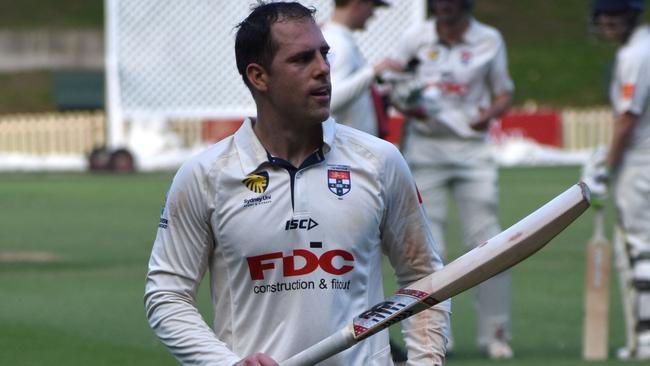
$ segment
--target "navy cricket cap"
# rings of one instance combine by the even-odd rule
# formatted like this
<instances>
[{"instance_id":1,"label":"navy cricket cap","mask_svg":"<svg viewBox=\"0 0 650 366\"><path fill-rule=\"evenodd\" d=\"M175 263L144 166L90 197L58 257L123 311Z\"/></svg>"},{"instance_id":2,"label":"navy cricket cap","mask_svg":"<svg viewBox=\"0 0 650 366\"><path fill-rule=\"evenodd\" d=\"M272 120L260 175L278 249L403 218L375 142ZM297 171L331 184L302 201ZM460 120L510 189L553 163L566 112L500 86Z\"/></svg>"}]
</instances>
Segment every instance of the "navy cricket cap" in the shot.
<instances>
[{"instance_id":1,"label":"navy cricket cap","mask_svg":"<svg viewBox=\"0 0 650 366\"><path fill-rule=\"evenodd\" d=\"M594 0L592 3L592 10L594 14L601 13L619 13L631 11L636 11L640 12L644 10L644 4L643 0Z\"/></svg>"}]
</instances>

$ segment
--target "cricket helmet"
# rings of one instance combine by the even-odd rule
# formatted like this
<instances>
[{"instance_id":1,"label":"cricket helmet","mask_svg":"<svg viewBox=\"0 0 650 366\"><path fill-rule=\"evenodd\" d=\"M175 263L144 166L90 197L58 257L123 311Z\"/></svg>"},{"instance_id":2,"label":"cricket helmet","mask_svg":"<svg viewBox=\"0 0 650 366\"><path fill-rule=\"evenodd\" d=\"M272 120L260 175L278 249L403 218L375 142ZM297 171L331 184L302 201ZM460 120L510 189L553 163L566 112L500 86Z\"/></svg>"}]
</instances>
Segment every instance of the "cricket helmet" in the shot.
<instances>
[{"instance_id":1,"label":"cricket helmet","mask_svg":"<svg viewBox=\"0 0 650 366\"><path fill-rule=\"evenodd\" d=\"M462 0L462 5L464 10L465 9L466 11L470 11L473 7L474 0ZM433 6L436 1L437 0L428 0L428 7L430 12L433 13Z\"/></svg>"},{"instance_id":2,"label":"cricket helmet","mask_svg":"<svg viewBox=\"0 0 650 366\"><path fill-rule=\"evenodd\" d=\"M592 15L596 16L601 13L641 13L644 9L644 0L594 0L592 3Z\"/></svg>"}]
</instances>

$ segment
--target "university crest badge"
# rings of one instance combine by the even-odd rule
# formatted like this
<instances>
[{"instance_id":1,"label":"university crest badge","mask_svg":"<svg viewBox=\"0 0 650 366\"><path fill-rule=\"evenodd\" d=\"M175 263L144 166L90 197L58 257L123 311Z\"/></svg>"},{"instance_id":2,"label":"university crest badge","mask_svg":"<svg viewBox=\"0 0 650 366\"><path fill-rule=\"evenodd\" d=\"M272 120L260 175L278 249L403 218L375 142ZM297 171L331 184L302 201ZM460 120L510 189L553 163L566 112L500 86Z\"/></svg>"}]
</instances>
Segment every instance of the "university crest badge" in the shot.
<instances>
[{"instance_id":1,"label":"university crest badge","mask_svg":"<svg viewBox=\"0 0 650 366\"><path fill-rule=\"evenodd\" d=\"M242 182L247 188L253 192L257 193L261 193L265 192L268 186L269 182L269 174L265 171L261 171L263 172L254 173L247 176Z\"/></svg>"},{"instance_id":2,"label":"university crest badge","mask_svg":"<svg viewBox=\"0 0 650 366\"><path fill-rule=\"evenodd\" d=\"M349 167L345 166L333 166L328 169L328 187L330 191L340 197L346 194L350 191L351 187L351 176L350 172Z\"/></svg>"}]
</instances>

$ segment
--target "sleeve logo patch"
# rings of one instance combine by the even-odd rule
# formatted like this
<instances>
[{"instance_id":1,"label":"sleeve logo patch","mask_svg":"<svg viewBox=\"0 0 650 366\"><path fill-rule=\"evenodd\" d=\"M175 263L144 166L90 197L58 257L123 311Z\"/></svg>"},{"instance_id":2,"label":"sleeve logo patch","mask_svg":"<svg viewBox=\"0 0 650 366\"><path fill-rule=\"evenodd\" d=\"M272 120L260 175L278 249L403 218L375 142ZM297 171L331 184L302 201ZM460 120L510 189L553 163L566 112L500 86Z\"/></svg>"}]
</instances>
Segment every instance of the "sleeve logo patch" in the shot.
<instances>
[{"instance_id":1,"label":"sleeve logo patch","mask_svg":"<svg viewBox=\"0 0 650 366\"><path fill-rule=\"evenodd\" d=\"M634 93L635 88L635 84L631 84L627 83L629 84L623 84L621 88L621 95L623 99L631 99Z\"/></svg>"}]
</instances>

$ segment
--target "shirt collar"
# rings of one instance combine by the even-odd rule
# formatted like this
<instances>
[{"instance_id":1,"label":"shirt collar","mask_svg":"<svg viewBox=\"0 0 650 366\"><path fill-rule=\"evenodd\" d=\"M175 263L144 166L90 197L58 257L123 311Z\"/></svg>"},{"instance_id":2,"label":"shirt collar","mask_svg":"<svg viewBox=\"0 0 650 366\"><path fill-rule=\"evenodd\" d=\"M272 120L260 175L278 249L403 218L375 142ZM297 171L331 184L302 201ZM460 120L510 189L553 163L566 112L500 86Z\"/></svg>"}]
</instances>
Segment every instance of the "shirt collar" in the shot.
<instances>
[{"instance_id":1,"label":"shirt collar","mask_svg":"<svg viewBox=\"0 0 650 366\"><path fill-rule=\"evenodd\" d=\"M480 33L478 28L478 22L472 17L470 17L468 28L465 32L463 36L463 41L469 44L473 44L476 43L480 41Z\"/></svg>"},{"instance_id":2,"label":"shirt collar","mask_svg":"<svg viewBox=\"0 0 650 366\"><path fill-rule=\"evenodd\" d=\"M627 43L627 44L631 44L636 42L640 39L650 36L650 26L646 25L640 25L635 28Z\"/></svg>"},{"instance_id":3,"label":"shirt collar","mask_svg":"<svg viewBox=\"0 0 650 366\"><path fill-rule=\"evenodd\" d=\"M253 124L251 119L248 117L234 135L234 140L235 146L239 155L240 161L244 175L252 173L261 165L269 162L268 153L255 134L253 130ZM325 156L331 151L336 131L336 123L333 118L329 118L322 123L323 137L323 144L322 151Z\"/></svg>"}]
</instances>

